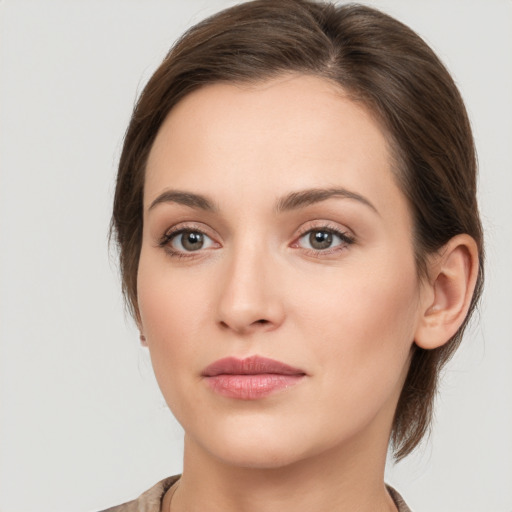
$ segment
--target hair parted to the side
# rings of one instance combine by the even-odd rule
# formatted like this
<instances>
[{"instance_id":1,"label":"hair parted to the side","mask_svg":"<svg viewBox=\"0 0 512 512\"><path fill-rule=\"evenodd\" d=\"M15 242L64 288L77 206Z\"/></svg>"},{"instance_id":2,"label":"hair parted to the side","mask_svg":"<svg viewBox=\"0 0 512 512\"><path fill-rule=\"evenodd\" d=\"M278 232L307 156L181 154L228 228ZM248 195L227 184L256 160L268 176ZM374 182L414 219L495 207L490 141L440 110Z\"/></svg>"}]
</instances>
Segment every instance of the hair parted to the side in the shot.
<instances>
[{"instance_id":1,"label":"hair parted to the side","mask_svg":"<svg viewBox=\"0 0 512 512\"><path fill-rule=\"evenodd\" d=\"M378 10L355 4L341 6L309 0L256 0L231 7L203 21L190 29L178 40L149 81L139 99L127 130L119 165L112 220L112 230L119 248L123 290L132 313L138 322L137 291L137 274L143 227L143 193L146 160L160 126L169 112L184 96L205 85L220 82L257 83L284 73L312 74L335 82L353 99L362 103L380 124L387 135L396 165L397 182L408 199L413 217L416 259L419 275L425 277L427 256L436 252L455 235L465 232L475 239L480 253L479 274L469 313L463 325L448 343L438 349L428 350L415 347L409 371L400 397L393 424L392 441L396 459L401 459L416 447L429 428L440 370L459 345L463 332L480 296L483 282L483 239L476 198L476 156L469 121L459 92L447 70L423 40L405 25Z\"/></svg>"}]
</instances>

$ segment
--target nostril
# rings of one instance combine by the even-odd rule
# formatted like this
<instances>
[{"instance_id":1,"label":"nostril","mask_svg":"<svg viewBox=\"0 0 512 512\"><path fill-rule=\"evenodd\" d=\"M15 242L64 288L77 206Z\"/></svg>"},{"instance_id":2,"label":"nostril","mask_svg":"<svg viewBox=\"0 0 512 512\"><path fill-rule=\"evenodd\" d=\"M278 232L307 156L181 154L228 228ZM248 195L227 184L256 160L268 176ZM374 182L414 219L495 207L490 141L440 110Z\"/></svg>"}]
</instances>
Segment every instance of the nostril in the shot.
<instances>
[{"instance_id":1,"label":"nostril","mask_svg":"<svg viewBox=\"0 0 512 512\"><path fill-rule=\"evenodd\" d=\"M263 319L259 319L261 320L258 320L254 323L265 324L269 323L269 321L264 319Z\"/></svg>"}]
</instances>

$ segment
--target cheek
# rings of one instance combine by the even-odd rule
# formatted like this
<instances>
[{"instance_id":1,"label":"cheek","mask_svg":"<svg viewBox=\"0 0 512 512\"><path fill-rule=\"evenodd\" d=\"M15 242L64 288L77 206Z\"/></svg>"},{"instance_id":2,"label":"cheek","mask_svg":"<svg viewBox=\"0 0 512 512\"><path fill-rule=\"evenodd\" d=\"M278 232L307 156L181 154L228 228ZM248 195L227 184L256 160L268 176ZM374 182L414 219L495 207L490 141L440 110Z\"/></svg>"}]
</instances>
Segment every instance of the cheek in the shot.
<instances>
[{"instance_id":1,"label":"cheek","mask_svg":"<svg viewBox=\"0 0 512 512\"><path fill-rule=\"evenodd\" d=\"M175 269L168 260L168 256L161 251L156 251L146 243L141 250L137 280L138 303L141 317L142 327L149 342L153 341L153 346L166 345L170 349L182 339L198 333L200 326L204 321L202 317L202 312L208 309L208 274L203 272L200 277L193 269Z\"/></svg>"},{"instance_id":2,"label":"cheek","mask_svg":"<svg viewBox=\"0 0 512 512\"><path fill-rule=\"evenodd\" d=\"M185 285L181 285L179 280L161 278L157 280L148 279L139 281L138 294L142 325L147 338L157 343L179 342L180 338L193 336L198 332L201 316L201 312L204 308L204 295L190 285L190 281Z\"/></svg>"},{"instance_id":3,"label":"cheek","mask_svg":"<svg viewBox=\"0 0 512 512\"><path fill-rule=\"evenodd\" d=\"M374 398L381 401L400 386L408 364L410 350L413 343L418 309L418 284L414 262L403 261L401 265L381 258L379 265L362 266L343 273L337 281L340 285L321 288L330 290L328 294L319 292L309 296L306 308L297 316L301 332L306 333L311 345L310 349L317 359L321 373L328 381L327 386L334 390L347 388L367 404ZM345 399L348 395L340 392L337 399ZM309 290L316 289L310 286Z\"/></svg>"},{"instance_id":4,"label":"cheek","mask_svg":"<svg viewBox=\"0 0 512 512\"><path fill-rule=\"evenodd\" d=\"M149 349L156 378L169 405L178 399L178 395L175 391L179 388L179 382L184 376L188 378L196 372L200 371L204 356L201 351L207 341L204 335L205 315L210 309L204 287L194 286L190 278L185 279L180 272L173 271L144 257L142 252L139 268L138 281L138 298L142 327Z\"/></svg>"}]
</instances>

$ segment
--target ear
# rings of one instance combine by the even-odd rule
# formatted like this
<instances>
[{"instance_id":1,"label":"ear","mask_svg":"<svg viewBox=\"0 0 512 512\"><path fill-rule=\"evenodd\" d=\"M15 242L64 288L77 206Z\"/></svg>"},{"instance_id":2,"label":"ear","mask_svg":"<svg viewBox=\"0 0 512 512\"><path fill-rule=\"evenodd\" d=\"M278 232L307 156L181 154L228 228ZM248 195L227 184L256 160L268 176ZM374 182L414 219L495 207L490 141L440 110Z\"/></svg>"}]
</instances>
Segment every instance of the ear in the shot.
<instances>
[{"instance_id":1,"label":"ear","mask_svg":"<svg viewBox=\"0 0 512 512\"><path fill-rule=\"evenodd\" d=\"M143 333L141 331L139 336L141 345L145 347L149 346L148 345L145 337Z\"/></svg>"},{"instance_id":2,"label":"ear","mask_svg":"<svg viewBox=\"0 0 512 512\"><path fill-rule=\"evenodd\" d=\"M135 313L135 320L137 327L139 331L139 336L140 342L142 346L146 347L148 346L146 338L144 334L144 330L140 316L140 314L138 310Z\"/></svg>"},{"instance_id":3,"label":"ear","mask_svg":"<svg viewBox=\"0 0 512 512\"><path fill-rule=\"evenodd\" d=\"M423 294L421 316L416 330L415 343L420 347L426 349L433 349L441 346L448 342L462 324L466 317L472 298L477 279L479 265L478 250L475 240L467 234L461 234L452 238L428 263L428 282L423 285Z\"/></svg>"},{"instance_id":4,"label":"ear","mask_svg":"<svg viewBox=\"0 0 512 512\"><path fill-rule=\"evenodd\" d=\"M135 322L137 324L137 328L139 331L139 335L140 343L143 347L147 347L148 346L148 342L146 341L146 337L144 334L144 328L142 327L142 323L140 320L140 318L137 318Z\"/></svg>"}]
</instances>

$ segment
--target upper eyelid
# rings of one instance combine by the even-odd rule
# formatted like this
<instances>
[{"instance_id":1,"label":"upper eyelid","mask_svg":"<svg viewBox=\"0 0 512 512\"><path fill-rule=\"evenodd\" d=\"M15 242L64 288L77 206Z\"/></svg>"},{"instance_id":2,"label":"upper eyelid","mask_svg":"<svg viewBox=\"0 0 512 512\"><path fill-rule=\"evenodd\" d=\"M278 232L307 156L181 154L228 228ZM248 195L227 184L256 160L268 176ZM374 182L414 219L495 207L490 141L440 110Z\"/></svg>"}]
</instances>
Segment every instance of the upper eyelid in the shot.
<instances>
[{"instance_id":1,"label":"upper eyelid","mask_svg":"<svg viewBox=\"0 0 512 512\"><path fill-rule=\"evenodd\" d=\"M299 228L299 234L302 234L307 233L311 231L324 229L325 230L341 232L343 233L347 231L347 230L340 227L332 224L330 223L324 223L326 224L322 224L313 226L306 226L308 227L301 226L301 228Z\"/></svg>"},{"instance_id":2,"label":"upper eyelid","mask_svg":"<svg viewBox=\"0 0 512 512\"><path fill-rule=\"evenodd\" d=\"M206 227L201 223L192 222L188 222L184 221L186 222L181 222L166 229L163 236L167 236L175 234L184 231L197 231L202 233L208 236L210 236L209 232L212 231Z\"/></svg>"},{"instance_id":3,"label":"upper eyelid","mask_svg":"<svg viewBox=\"0 0 512 512\"><path fill-rule=\"evenodd\" d=\"M315 220L304 223L299 229L299 237L311 231L324 229L324 230L336 232L351 238L355 239L355 235L353 231L347 227L340 225L336 222L324 220ZM312 225L308 222L318 222L318 224Z\"/></svg>"}]
</instances>

